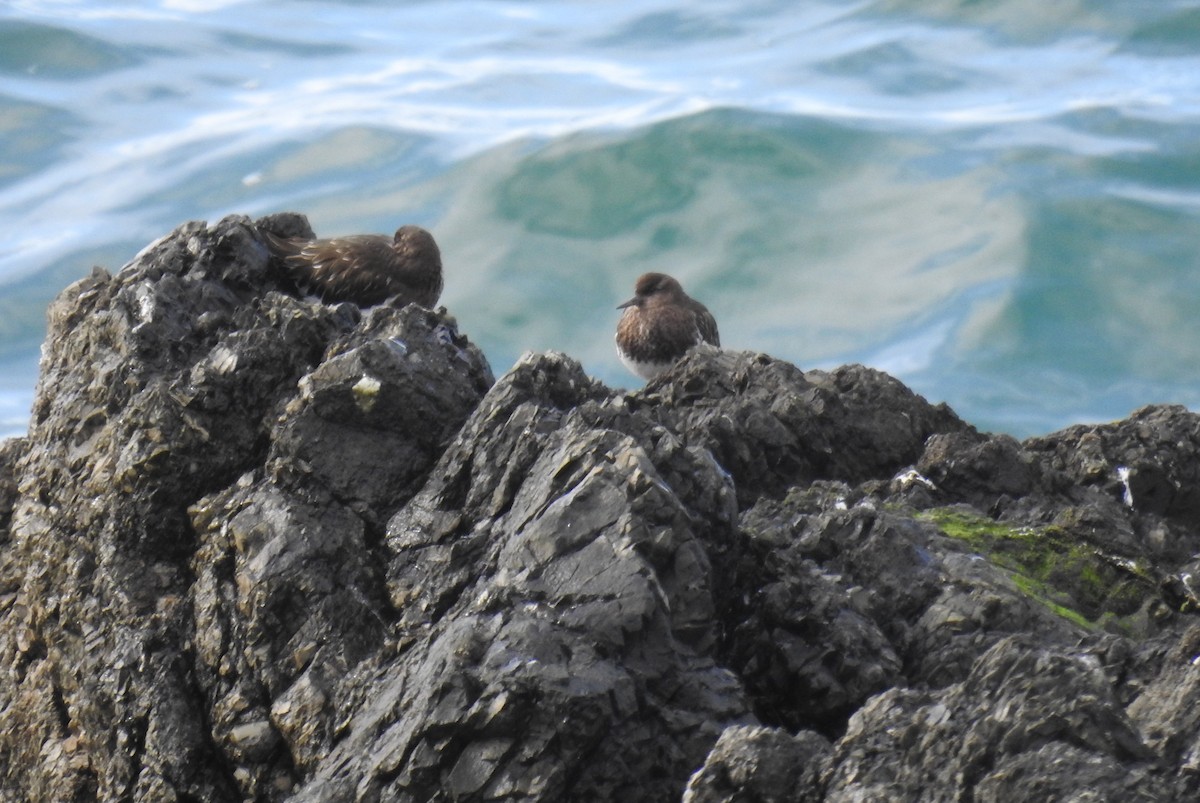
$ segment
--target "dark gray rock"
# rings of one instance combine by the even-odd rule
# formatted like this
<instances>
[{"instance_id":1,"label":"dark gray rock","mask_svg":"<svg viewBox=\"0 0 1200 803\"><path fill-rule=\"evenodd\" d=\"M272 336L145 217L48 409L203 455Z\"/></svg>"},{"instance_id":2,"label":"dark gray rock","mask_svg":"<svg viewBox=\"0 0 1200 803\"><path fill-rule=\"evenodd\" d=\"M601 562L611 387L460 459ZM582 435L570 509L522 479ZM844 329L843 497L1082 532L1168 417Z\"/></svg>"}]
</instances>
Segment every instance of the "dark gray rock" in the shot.
<instances>
[{"instance_id":1,"label":"dark gray rock","mask_svg":"<svg viewBox=\"0 0 1200 803\"><path fill-rule=\"evenodd\" d=\"M653 451L677 473L690 472L692 495L671 488L645 449L619 430L593 428L566 411L588 403L602 403L620 417L623 400L589 380L575 363L559 355L527 357L497 383L451 445L426 486L388 525L388 589L409 651L375 670L368 683L373 690L348 718L346 735L298 798L327 801L354 793L371 799L424 800L439 798L666 799L676 795L726 723L747 717L745 701L735 677L712 660L713 602L708 557L692 524L713 500L723 500L726 539L732 538L732 483L713 461L683 449Z\"/></svg>"},{"instance_id":2,"label":"dark gray rock","mask_svg":"<svg viewBox=\"0 0 1200 803\"><path fill-rule=\"evenodd\" d=\"M0 544L8 542L13 509L20 496L17 480L17 467L27 448L27 439L19 437L15 437L0 441Z\"/></svg>"},{"instance_id":3,"label":"dark gray rock","mask_svg":"<svg viewBox=\"0 0 1200 803\"><path fill-rule=\"evenodd\" d=\"M1196 530L1200 517L1200 417L1178 405L1145 407L1134 412L1127 420L1104 425L1077 426L1027 442L1028 451L1050 470L1061 471L1071 485L1074 499L1084 501L1085 508L1101 509L1097 496L1104 500L1103 519L1125 519L1128 533L1121 539L1110 541L1114 550L1127 553L1147 552L1157 562L1174 566L1192 559L1200 550L1200 533ZM1098 528L1104 538L1111 525L1102 525Z\"/></svg>"},{"instance_id":4,"label":"dark gray rock","mask_svg":"<svg viewBox=\"0 0 1200 803\"><path fill-rule=\"evenodd\" d=\"M905 801L983 799L991 801L1081 799L1074 796L1085 790L1097 800L1184 800L1182 787L1159 765L1114 695L1098 660L1079 650L1034 647L1015 637L997 643L979 658L964 681L939 691L891 690L874 698L852 716L845 736L836 744L826 781L825 800L890 800Z\"/></svg>"},{"instance_id":5,"label":"dark gray rock","mask_svg":"<svg viewBox=\"0 0 1200 803\"><path fill-rule=\"evenodd\" d=\"M307 303L277 291L256 227L244 218L229 218L211 227L188 223L142 252L115 277L100 270L69 288L53 304L30 433L14 472L17 490L0 586L14 589L0 626L0 662L7 670L0 691L2 790L21 799L233 799L262 792L262 777L280 794L292 763L267 717L255 717L290 678L286 662L306 664L306 645L341 629L340 611L367 608L382 597L378 566L360 546L339 571L330 571L330 547L307 530L309 520L323 521L335 540L364 542L362 517L329 504L330 491L314 480L316 506L308 509L239 487L239 476L266 466L281 412L301 394L300 379L327 362L325 350L355 342L358 311ZM320 672L357 660L384 628L380 622L324 648ZM441 360L449 347L462 352L449 324L422 311L390 311L424 332ZM444 384L449 397L472 385L478 399L491 378L476 351ZM447 409L432 429L447 441L474 401ZM383 517L404 493L398 488L393 496L370 495L365 513ZM424 463L413 457L406 468L414 474L431 467L438 448L428 445ZM367 603L345 602L361 582ZM359 333L363 342L372 338L379 314ZM219 492L216 503L201 503L206 494ZM291 216L293 228L307 228L302 218Z\"/></svg>"},{"instance_id":6,"label":"dark gray rock","mask_svg":"<svg viewBox=\"0 0 1200 803\"><path fill-rule=\"evenodd\" d=\"M1194 795L1200 788L1200 709L1194 703L1200 693L1200 673L1197 662L1200 657L1200 625L1194 625L1164 654L1158 657L1160 672L1140 688L1126 710L1145 736L1148 745L1171 765L1180 766Z\"/></svg>"},{"instance_id":7,"label":"dark gray rock","mask_svg":"<svg viewBox=\"0 0 1200 803\"><path fill-rule=\"evenodd\" d=\"M618 393L591 379L565 354L527 355L499 380L445 311L309 302L269 263L261 232L310 237L302 216L187 224L148 248L114 276L98 269L54 301L30 435L0 444L0 801L661 800L1192 800L1200 794L1196 611L1200 610L1200 417L1179 407L1145 408L1123 422L1070 429L1026 442L979 432L884 374L859 366L809 373L764 355L698 348L640 392Z\"/></svg>"},{"instance_id":8,"label":"dark gray rock","mask_svg":"<svg viewBox=\"0 0 1200 803\"><path fill-rule=\"evenodd\" d=\"M733 726L724 731L702 767L690 779L683 798L684 803L772 803L821 801L822 796L821 776L832 746L824 737L810 731L802 731L793 735L784 730L754 726Z\"/></svg>"},{"instance_id":9,"label":"dark gray rock","mask_svg":"<svg viewBox=\"0 0 1200 803\"><path fill-rule=\"evenodd\" d=\"M790 364L751 352L718 351L703 346L637 394L637 405L651 408L656 419L671 431L680 433L686 443L705 449L735 478L740 503L746 508L761 496L781 496L790 488L820 479L836 479L854 483L890 475L917 460L929 435L939 432L971 431L946 405L933 406L888 375L856 364L828 372L803 372Z\"/></svg>"},{"instance_id":10,"label":"dark gray rock","mask_svg":"<svg viewBox=\"0 0 1200 803\"><path fill-rule=\"evenodd\" d=\"M494 380L481 353L457 332L454 322L413 304L402 310L377 306L353 330L330 343L324 361L299 381L299 391L274 426L267 468L280 481L293 485L301 475L330 490L338 501L381 530L390 514L419 490L430 468Z\"/></svg>"},{"instance_id":11,"label":"dark gray rock","mask_svg":"<svg viewBox=\"0 0 1200 803\"><path fill-rule=\"evenodd\" d=\"M1031 439L1027 445L1032 453L1079 485L1096 486L1138 512L1156 514L1194 524L1200 517L1200 419L1183 406L1147 406L1134 412L1128 420L1106 425L1075 426L1046 437Z\"/></svg>"},{"instance_id":12,"label":"dark gray rock","mask_svg":"<svg viewBox=\"0 0 1200 803\"><path fill-rule=\"evenodd\" d=\"M871 613L882 600L832 565L823 566L799 543L824 538L862 538L874 525L869 516L834 516L810 522L820 531L796 533L796 540L769 545L760 542L769 536L758 530L758 517L769 518L784 507L760 503L744 519L747 536L755 546L740 578L743 615L728 640L727 659L746 683L761 721L795 730L809 726L832 734L870 696L901 681L902 660L888 637ZM911 589L919 593L919 578Z\"/></svg>"},{"instance_id":13,"label":"dark gray rock","mask_svg":"<svg viewBox=\"0 0 1200 803\"><path fill-rule=\"evenodd\" d=\"M936 435L929 438L914 469L942 494L958 502L965 502L994 516L1012 499L1026 496L1042 483L1044 477L1041 464L1014 439L1007 436L986 436L975 433L956 432Z\"/></svg>"}]
</instances>

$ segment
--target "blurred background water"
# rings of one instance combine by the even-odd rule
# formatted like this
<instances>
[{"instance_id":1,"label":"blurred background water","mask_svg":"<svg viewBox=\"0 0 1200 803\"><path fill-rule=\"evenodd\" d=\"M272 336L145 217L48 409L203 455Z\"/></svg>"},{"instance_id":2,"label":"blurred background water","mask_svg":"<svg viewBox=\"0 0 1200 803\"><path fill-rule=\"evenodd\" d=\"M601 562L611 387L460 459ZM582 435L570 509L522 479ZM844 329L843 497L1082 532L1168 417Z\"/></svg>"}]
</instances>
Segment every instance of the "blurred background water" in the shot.
<instances>
[{"instance_id":1,"label":"blurred background water","mask_svg":"<svg viewBox=\"0 0 1200 803\"><path fill-rule=\"evenodd\" d=\"M612 351L617 310L642 271L671 272L715 313L725 347L764 351L808 369L858 361L885 370L984 429L1030 436L1077 422L1115 419L1151 402L1200 403L1200 0L1130 3L1119 0L874 0L800 3L624 0L585 2L297 0L9 0L0 12L0 435L23 432L32 397L47 302L96 263L116 271L145 245L187 220L291 210L306 213L319 235L393 231L403 221L430 227L441 244L447 273L443 302L501 375L524 350L562 349L610 385L636 387Z\"/></svg>"}]
</instances>

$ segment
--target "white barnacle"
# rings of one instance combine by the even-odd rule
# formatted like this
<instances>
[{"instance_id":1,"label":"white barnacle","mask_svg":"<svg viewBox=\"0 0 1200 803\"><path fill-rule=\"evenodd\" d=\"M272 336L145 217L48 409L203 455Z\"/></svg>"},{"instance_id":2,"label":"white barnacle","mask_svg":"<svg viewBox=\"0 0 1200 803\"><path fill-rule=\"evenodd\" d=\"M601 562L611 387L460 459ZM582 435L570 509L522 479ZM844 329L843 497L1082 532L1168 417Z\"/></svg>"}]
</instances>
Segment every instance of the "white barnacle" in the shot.
<instances>
[{"instance_id":1,"label":"white barnacle","mask_svg":"<svg viewBox=\"0 0 1200 803\"><path fill-rule=\"evenodd\" d=\"M156 307L155 297L153 289L145 283L140 283L135 290L135 295L137 303L137 314L142 324L149 323L153 320Z\"/></svg>"},{"instance_id":2,"label":"white barnacle","mask_svg":"<svg viewBox=\"0 0 1200 803\"><path fill-rule=\"evenodd\" d=\"M210 356L209 361L213 371L219 375L223 375L231 373L236 369L238 362L238 357L237 353L225 346L219 346L213 350Z\"/></svg>"},{"instance_id":3,"label":"white barnacle","mask_svg":"<svg viewBox=\"0 0 1200 803\"><path fill-rule=\"evenodd\" d=\"M921 485L930 490L936 490L936 485L931 481L920 474L915 469L911 469L896 476L893 481L899 483L902 488L907 488L915 484Z\"/></svg>"},{"instance_id":4,"label":"white barnacle","mask_svg":"<svg viewBox=\"0 0 1200 803\"><path fill-rule=\"evenodd\" d=\"M301 400L308 401L312 399L314 394L314 387L311 375L305 375L298 381L299 396Z\"/></svg>"},{"instance_id":5,"label":"white barnacle","mask_svg":"<svg viewBox=\"0 0 1200 803\"><path fill-rule=\"evenodd\" d=\"M1126 506L1132 509L1134 506L1134 501L1131 487L1129 483L1130 473L1130 469L1125 466L1117 466L1116 471L1117 475L1124 488L1123 497L1123 501Z\"/></svg>"},{"instance_id":6,"label":"white barnacle","mask_svg":"<svg viewBox=\"0 0 1200 803\"><path fill-rule=\"evenodd\" d=\"M362 412L367 413L373 408L382 385L379 380L365 373L355 384L352 389L358 406Z\"/></svg>"}]
</instances>

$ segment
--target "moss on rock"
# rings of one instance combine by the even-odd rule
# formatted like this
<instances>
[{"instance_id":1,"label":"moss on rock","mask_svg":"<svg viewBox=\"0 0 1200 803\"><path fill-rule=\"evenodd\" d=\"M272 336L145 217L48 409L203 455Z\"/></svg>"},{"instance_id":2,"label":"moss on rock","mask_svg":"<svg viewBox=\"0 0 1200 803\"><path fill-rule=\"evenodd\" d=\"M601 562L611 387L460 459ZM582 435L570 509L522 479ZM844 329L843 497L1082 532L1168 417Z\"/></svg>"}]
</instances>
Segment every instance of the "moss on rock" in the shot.
<instances>
[{"instance_id":1,"label":"moss on rock","mask_svg":"<svg viewBox=\"0 0 1200 803\"><path fill-rule=\"evenodd\" d=\"M1144 568L1135 562L1111 555L1056 526L1029 526L994 520L962 505L925 510L917 518L934 523L944 535L964 543L996 565L1009 571L1016 587L1060 616L1088 629L1101 629L1126 635L1139 635L1145 632L1145 609L1159 601L1157 587Z\"/></svg>"}]
</instances>

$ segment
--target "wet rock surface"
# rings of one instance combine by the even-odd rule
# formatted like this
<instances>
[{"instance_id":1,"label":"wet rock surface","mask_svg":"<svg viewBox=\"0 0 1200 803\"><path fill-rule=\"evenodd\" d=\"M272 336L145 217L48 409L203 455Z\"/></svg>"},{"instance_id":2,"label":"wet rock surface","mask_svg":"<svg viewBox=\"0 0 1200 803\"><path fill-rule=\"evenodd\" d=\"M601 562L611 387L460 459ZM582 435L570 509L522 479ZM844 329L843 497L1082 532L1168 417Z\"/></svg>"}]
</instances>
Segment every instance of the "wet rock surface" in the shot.
<instances>
[{"instance_id":1,"label":"wet rock surface","mask_svg":"<svg viewBox=\"0 0 1200 803\"><path fill-rule=\"evenodd\" d=\"M711 801L996 800L1193 800L1200 792L1200 417L1180 407L1148 407L1115 424L1076 427L1025 442L983 433L884 374L859 366L809 373L765 355L700 348L642 390L627 394L595 382L566 354L528 354L499 379L445 311L306 301L271 264L260 234L311 235L302 216L183 225L113 275L99 269L54 301L30 434L0 444L0 801L668 800Z\"/></svg>"}]
</instances>

